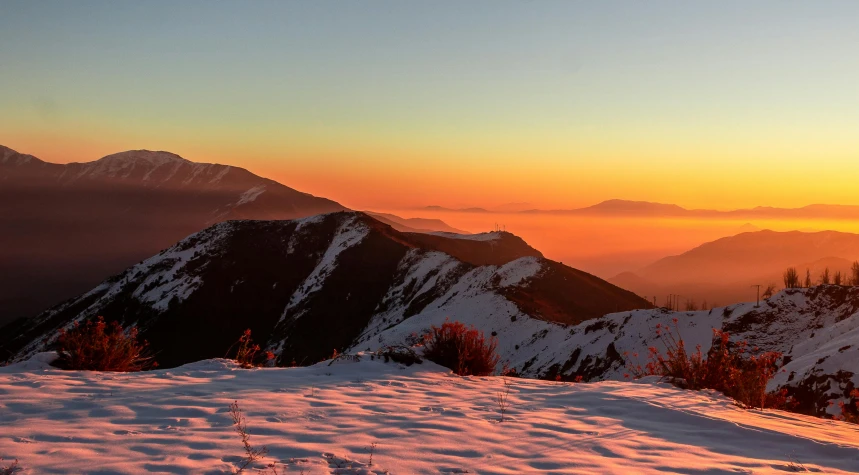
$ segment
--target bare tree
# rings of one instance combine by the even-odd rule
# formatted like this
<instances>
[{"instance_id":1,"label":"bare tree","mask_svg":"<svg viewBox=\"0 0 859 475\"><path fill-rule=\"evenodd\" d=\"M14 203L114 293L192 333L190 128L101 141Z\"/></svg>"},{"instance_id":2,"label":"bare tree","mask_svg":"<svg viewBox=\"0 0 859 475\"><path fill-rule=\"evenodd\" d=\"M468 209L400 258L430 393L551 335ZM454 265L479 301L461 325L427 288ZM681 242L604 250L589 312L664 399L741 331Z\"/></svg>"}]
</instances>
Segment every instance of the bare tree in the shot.
<instances>
[{"instance_id":1,"label":"bare tree","mask_svg":"<svg viewBox=\"0 0 859 475\"><path fill-rule=\"evenodd\" d=\"M795 288L799 287L799 279L796 268L790 267L785 271L783 276L784 284L786 288Z\"/></svg>"},{"instance_id":2,"label":"bare tree","mask_svg":"<svg viewBox=\"0 0 859 475\"><path fill-rule=\"evenodd\" d=\"M806 273L805 283L804 287L809 288L813 286L811 276L810 269L807 268Z\"/></svg>"},{"instance_id":3,"label":"bare tree","mask_svg":"<svg viewBox=\"0 0 859 475\"><path fill-rule=\"evenodd\" d=\"M842 285L842 275L841 271L836 271L833 278L833 283L836 285Z\"/></svg>"},{"instance_id":4,"label":"bare tree","mask_svg":"<svg viewBox=\"0 0 859 475\"><path fill-rule=\"evenodd\" d=\"M826 285L830 284L830 271L828 267L827 266L821 274L820 278L820 282L822 285Z\"/></svg>"},{"instance_id":5,"label":"bare tree","mask_svg":"<svg viewBox=\"0 0 859 475\"><path fill-rule=\"evenodd\" d=\"M687 299L685 306L685 310L688 311L696 311L699 309L694 299Z\"/></svg>"},{"instance_id":6,"label":"bare tree","mask_svg":"<svg viewBox=\"0 0 859 475\"><path fill-rule=\"evenodd\" d=\"M852 279L852 285L859 285L859 261L854 261L851 267Z\"/></svg>"},{"instance_id":7,"label":"bare tree","mask_svg":"<svg viewBox=\"0 0 859 475\"><path fill-rule=\"evenodd\" d=\"M776 285L775 283L772 283L768 284L761 296L762 296L763 299L768 299L772 297L775 293L777 289L776 290Z\"/></svg>"}]
</instances>

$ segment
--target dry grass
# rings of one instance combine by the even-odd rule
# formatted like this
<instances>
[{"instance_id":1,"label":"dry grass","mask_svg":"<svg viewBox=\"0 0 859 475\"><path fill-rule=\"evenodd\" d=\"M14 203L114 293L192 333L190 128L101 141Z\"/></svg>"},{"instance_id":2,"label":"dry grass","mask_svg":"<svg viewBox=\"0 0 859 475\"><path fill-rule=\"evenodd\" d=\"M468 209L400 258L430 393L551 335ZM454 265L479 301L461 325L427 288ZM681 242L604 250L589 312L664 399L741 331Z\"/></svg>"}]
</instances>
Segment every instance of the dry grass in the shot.
<instances>
[{"instance_id":1,"label":"dry grass","mask_svg":"<svg viewBox=\"0 0 859 475\"><path fill-rule=\"evenodd\" d=\"M3 460L4 459L0 458L0 475L12 475L20 470L17 459L12 462L12 463L8 465L2 464Z\"/></svg>"},{"instance_id":2,"label":"dry grass","mask_svg":"<svg viewBox=\"0 0 859 475\"><path fill-rule=\"evenodd\" d=\"M259 367L274 361L275 357L274 353L267 351L260 354L261 347L253 342L251 335L251 330L247 328L242 335L227 351L225 358L229 358L234 360L244 368ZM236 349L235 355L231 358L229 356L234 348Z\"/></svg>"}]
</instances>

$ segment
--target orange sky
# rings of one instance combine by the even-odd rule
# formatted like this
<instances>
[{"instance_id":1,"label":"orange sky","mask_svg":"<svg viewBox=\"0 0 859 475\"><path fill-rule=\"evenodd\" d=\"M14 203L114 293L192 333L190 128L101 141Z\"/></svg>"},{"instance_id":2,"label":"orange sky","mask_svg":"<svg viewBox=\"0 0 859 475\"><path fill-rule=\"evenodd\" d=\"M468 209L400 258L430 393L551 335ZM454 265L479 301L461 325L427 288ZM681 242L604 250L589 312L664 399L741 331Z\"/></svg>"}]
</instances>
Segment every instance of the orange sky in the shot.
<instances>
[{"instance_id":1,"label":"orange sky","mask_svg":"<svg viewBox=\"0 0 859 475\"><path fill-rule=\"evenodd\" d=\"M437 5L404 2L372 2L368 5L274 2L252 5L229 1L203 9L172 3L77 5L65 2L24 2L0 14L0 144L55 162L84 161L127 149L169 150L193 161L233 164L353 208L404 208L428 205L486 207L522 201L543 208L572 208L614 198L674 203L691 208L727 209L762 205L796 207L814 203L859 204L859 59L858 4L851 2L670 2L501 2Z\"/></svg>"}]
</instances>

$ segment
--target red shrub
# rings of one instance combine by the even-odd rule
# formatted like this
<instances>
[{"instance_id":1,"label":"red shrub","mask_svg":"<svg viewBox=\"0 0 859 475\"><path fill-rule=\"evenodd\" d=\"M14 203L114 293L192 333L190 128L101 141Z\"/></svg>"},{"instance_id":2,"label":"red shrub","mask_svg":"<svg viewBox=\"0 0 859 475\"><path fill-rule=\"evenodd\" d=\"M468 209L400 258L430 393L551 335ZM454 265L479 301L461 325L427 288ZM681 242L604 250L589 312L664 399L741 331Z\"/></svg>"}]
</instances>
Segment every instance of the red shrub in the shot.
<instances>
[{"instance_id":1,"label":"red shrub","mask_svg":"<svg viewBox=\"0 0 859 475\"><path fill-rule=\"evenodd\" d=\"M774 352L767 352L756 355L747 355L747 342L741 342L731 345L727 333L714 329L715 341L709 352L704 356L699 345L693 353L688 351L679 333L676 318L674 331L657 324L657 335L665 342L666 352L663 356L655 347L649 348L649 361L644 367L637 365L630 366L631 373L636 377L655 375L671 378L677 385L691 390L712 389L722 392L748 407L765 408L765 407L786 408L792 404L785 391L767 393L766 386L777 370L776 363L782 354Z\"/></svg>"},{"instance_id":2,"label":"red shrub","mask_svg":"<svg viewBox=\"0 0 859 475\"><path fill-rule=\"evenodd\" d=\"M840 402L841 415L839 419L850 423L859 424L859 389L855 389L849 394L852 398L852 402L847 404Z\"/></svg>"},{"instance_id":3,"label":"red shrub","mask_svg":"<svg viewBox=\"0 0 859 475\"><path fill-rule=\"evenodd\" d=\"M251 336L251 330L247 328L242 335L227 351L227 358L233 348L237 346L235 356L232 358L244 368L249 368L262 366L268 362L275 359L274 353L267 351L263 353L262 358L257 357L261 347L257 344L253 343Z\"/></svg>"},{"instance_id":4,"label":"red shrub","mask_svg":"<svg viewBox=\"0 0 859 475\"><path fill-rule=\"evenodd\" d=\"M140 343L137 339L138 333L135 326L126 331L115 321L108 325L101 316L95 320L89 320L83 326L76 322L70 330L61 330L57 342L57 351L59 358L56 363L61 368L72 370L83 370L129 372L146 370L158 366L147 353L147 342Z\"/></svg>"},{"instance_id":5,"label":"red shrub","mask_svg":"<svg viewBox=\"0 0 859 475\"><path fill-rule=\"evenodd\" d=\"M487 342L482 332L472 327L468 328L460 322L450 322L446 321L440 328L433 326L431 331L424 336L425 345L424 356L431 361L451 369L457 374L464 376L470 375L483 376L493 374L499 359L495 352L497 343L493 336Z\"/></svg>"}]
</instances>

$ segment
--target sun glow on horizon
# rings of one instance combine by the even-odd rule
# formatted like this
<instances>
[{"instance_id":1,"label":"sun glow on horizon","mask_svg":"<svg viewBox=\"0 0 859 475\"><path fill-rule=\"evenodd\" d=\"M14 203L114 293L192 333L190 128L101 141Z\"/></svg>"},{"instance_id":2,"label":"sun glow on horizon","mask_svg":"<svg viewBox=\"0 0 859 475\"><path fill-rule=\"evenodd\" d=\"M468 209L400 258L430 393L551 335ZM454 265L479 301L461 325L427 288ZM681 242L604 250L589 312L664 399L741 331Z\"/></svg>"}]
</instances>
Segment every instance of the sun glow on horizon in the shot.
<instances>
[{"instance_id":1,"label":"sun glow on horizon","mask_svg":"<svg viewBox=\"0 0 859 475\"><path fill-rule=\"evenodd\" d=\"M859 204L855 181L859 174L859 63L851 53L859 46L856 3L832 1L809 5L784 2L688 4L667 1L589 5L563 2L495 2L432 8L427 5L374 2L362 5L275 4L226 2L204 8L160 2L130 6L102 4L95 14L88 4L30 3L0 14L0 109L0 143L51 162L90 161L111 153L138 148L169 150L191 160L240 166L300 190L339 201L352 208L468 207L527 201L537 208L576 208L609 199L640 200L722 210L760 206L799 207L814 203ZM222 31L244 31L239 42L225 38Z\"/></svg>"}]
</instances>

